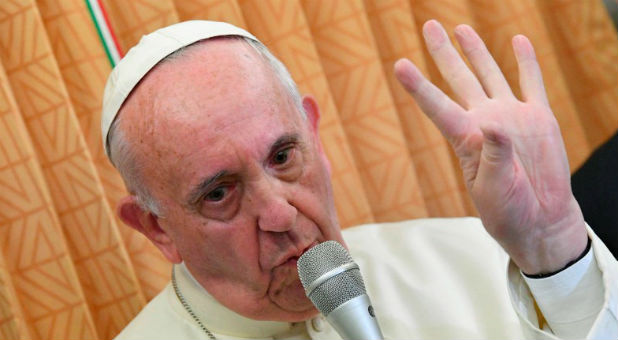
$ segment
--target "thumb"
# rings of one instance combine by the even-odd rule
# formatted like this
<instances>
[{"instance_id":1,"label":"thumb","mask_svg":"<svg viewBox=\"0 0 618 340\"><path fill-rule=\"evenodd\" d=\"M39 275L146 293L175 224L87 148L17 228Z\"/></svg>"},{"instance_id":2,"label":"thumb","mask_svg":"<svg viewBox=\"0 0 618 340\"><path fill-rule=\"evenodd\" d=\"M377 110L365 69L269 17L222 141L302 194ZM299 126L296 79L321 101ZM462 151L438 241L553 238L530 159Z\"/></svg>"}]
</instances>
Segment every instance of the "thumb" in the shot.
<instances>
[{"instance_id":1,"label":"thumb","mask_svg":"<svg viewBox=\"0 0 618 340\"><path fill-rule=\"evenodd\" d=\"M490 122L480 126L483 136L483 144L480 158L478 173L476 179L482 181L484 185L492 186L495 185L503 185L511 182L514 177L513 147L511 139L505 132L500 125L495 122Z\"/></svg>"},{"instance_id":2,"label":"thumb","mask_svg":"<svg viewBox=\"0 0 618 340\"><path fill-rule=\"evenodd\" d=\"M499 164L509 160L512 156L512 144L510 138L496 122L490 122L480 126L484 138L481 156L483 161L485 161L491 164L499 165Z\"/></svg>"}]
</instances>

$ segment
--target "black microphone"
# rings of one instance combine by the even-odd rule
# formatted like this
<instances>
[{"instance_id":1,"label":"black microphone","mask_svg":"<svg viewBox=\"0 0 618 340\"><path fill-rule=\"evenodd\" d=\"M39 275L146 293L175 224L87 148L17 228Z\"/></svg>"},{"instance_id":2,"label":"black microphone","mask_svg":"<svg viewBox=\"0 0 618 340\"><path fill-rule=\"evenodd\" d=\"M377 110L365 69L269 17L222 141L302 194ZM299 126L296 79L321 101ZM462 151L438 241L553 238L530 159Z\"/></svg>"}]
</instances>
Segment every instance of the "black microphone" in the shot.
<instances>
[{"instance_id":1,"label":"black microphone","mask_svg":"<svg viewBox=\"0 0 618 340\"><path fill-rule=\"evenodd\" d=\"M343 246L335 241L327 241L313 247L300 257L297 264L300 279L307 296L343 339L355 339L382 340L383 336L377 321L358 266Z\"/></svg>"}]
</instances>

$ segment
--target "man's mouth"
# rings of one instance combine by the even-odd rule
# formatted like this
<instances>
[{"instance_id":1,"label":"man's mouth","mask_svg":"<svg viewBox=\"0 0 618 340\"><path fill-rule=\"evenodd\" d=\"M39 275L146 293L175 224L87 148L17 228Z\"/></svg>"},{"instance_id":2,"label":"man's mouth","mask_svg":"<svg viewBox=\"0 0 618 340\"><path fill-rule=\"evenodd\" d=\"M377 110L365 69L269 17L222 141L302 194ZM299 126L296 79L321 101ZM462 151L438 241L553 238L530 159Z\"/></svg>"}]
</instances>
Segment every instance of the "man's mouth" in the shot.
<instances>
[{"instance_id":1,"label":"man's mouth","mask_svg":"<svg viewBox=\"0 0 618 340\"><path fill-rule=\"evenodd\" d=\"M319 243L318 241L314 241L306 247L299 252L295 254L290 254L292 255L286 258L288 259L279 265L280 266L292 266L296 269L298 259L306 252L313 247Z\"/></svg>"},{"instance_id":2,"label":"man's mouth","mask_svg":"<svg viewBox=\"0 0 618 340\"><path fill-rule=\"evenodd\" d=\"M292 266L296 267L297 266L297 262L299 258L298 256L294 256L290 258L282 265L287 266Z\"/></svg>"}]
</instances>

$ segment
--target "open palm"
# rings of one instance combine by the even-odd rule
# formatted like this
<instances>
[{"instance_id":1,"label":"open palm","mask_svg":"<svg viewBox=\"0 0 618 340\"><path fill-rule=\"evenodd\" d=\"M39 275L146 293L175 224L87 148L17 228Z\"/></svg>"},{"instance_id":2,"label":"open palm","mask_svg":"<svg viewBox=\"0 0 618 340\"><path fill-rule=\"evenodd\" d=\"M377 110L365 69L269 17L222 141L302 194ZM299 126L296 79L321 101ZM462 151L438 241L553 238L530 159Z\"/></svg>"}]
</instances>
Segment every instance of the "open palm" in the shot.
<instances>
[{"instance_id":1,"label":"open palm","mask_svg":"<svg viewBox=\"0 0 618 340\"><path fill-rule=\"evenodd\" d=\"M458 98L461 105L455 102L425 78L411 62L405 59L398 61L395 67L397 77L427 115L437 126L453 147L461 165L467 187L476 206L486 229L502 246L521 269L528 274L554 272L578 256L585 249L587 236L581 211L571 191L568 162L559 127L547 101L541 73L531 44L526 37L519 35L513 38L513 46L519 69L522 101L515 97L499 68L481 40L471 27L462 24L454 30L457 40L475 72L469 69L453 46L441 25L435 21L429 21L424 26L423 31L427 47L440 71Z\"/></svg>"}]
</instances>

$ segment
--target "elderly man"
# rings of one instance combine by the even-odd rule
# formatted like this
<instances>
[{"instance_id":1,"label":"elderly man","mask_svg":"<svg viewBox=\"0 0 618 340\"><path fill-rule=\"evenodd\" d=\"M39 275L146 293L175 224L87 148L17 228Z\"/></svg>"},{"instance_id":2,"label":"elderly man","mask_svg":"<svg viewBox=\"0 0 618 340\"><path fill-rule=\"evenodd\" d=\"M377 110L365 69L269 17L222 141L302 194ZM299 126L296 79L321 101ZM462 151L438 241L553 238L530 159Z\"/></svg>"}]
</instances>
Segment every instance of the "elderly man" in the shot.
<instances>
[{"instance_id":1,"label":"elderly man","mask_svg":"<svg viewBox=\"0 0 618 340\"><path fill-rule=\"evenodd\" d=\"M618 265L599 239L587 228L571 191L567 161L558 126L547 103L540 72L530 42L521 35L512 40L518 62L523 101L516 99L481 40L469 26L459 26L454 33L478 77L468 69L437 22L431 21L423 26L427 45L439 69L460 99L461 107L425 79L410 61L401 60L394 66L399 80L452 144L462 164L467 185L482 219L434 219L393 223L386 228L371 225L340 231L334 208L328 163L318 137L319 106L311 96L301 97L285 68L248 32L224 23L196 21L172 25L144 37L114 69L106 87L102 126L106 152L124 179L130 193L116 208L123 221L148 237L174 265L171 284L150 302L118 338L296 338L331 339L337 337L304 294L296 269L296 259L312 246L330 239L346 245L361 268L386 338L438 338L555 337L616 337L618 333Z\"/></svg>"}]
</instances>

